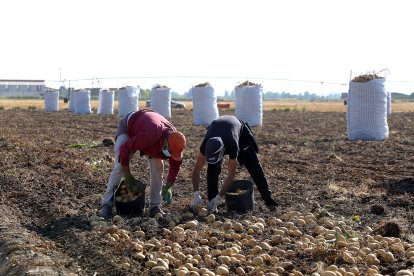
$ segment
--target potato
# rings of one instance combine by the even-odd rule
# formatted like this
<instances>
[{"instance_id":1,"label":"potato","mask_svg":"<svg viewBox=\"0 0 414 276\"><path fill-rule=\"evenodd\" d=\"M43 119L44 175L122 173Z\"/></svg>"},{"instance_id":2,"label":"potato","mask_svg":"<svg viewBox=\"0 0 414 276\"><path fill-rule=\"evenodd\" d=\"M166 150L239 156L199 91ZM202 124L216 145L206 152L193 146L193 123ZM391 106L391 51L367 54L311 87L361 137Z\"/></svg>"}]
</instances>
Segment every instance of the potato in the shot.
<instances>
[{"instance_id":1,"label":"potato","mask_svg":"<svg viewBox=\"0 0 414 276\"><path fill-rule=\"evenodd\" d=\"M122 220L123 222L123 218L121 216L117 215L115 215L112 220L114 224L117 224L121 222Z\"/></svg>"}]
</instances>

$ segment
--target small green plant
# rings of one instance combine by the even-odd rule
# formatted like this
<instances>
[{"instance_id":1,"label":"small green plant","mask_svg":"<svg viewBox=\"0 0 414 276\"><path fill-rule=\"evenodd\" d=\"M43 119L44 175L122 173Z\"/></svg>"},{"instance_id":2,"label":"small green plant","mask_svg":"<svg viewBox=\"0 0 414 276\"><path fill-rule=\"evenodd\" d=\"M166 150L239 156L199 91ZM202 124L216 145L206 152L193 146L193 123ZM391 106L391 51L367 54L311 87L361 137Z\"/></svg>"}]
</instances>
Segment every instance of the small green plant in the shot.
<instances>
[{"instance_id":1,"label":"small green plant","mask_svg":"<svg viewBox=\"0 0 414 276\"><path fill-rule=\"evenodd\" d=\"M291 108L290 107L286 107L282 110L285 112L290 112L291 110Z\"/></svg>"},{"instance_id":2,"label":"small green plant","mask_svg":"<svg viewBox=\"0 0 414 276\"><path fill-rule=\"evenodd\" d=\"M31 110L35 110L38 108L35 106L28 106L28 109Z\"/></svg>"},{"instance_id":3,"label":"small green plant","mask_svg":"<svg viewBox=\"0 0 414 276\"><path fill-rule=\"evenodd\" d=\"M0 110L4 110L5 109L4 106L0 106Z\"/></svg>"}]
</instances>

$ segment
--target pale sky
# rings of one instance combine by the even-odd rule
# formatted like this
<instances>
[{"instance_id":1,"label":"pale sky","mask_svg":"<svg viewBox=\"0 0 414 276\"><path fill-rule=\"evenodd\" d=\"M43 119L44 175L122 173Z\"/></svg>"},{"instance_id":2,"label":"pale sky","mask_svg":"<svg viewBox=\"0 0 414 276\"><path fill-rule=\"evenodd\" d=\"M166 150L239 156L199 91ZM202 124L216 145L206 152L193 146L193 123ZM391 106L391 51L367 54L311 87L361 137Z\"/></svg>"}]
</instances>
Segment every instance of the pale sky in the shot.
<instances>
[{"instance_id":1,"label":"pale sky","mask_svg":"<svg viewBox=\"0 0 414 276\"><path fill-rule=\"evenodd\" d=\"M188 91L193 85L209 81L219 95L232 90L237 83L247 80L263 84L263 91L284 91L294 93L307 91L317 93L346 92L352 71L353 76L387 68L387 89L393 92L414 93L414 42L413 35L414 19L411 1L386 0L283 0L205 0L137 0L125 1L87 0L0 0L0 79L45 79L50 87L59 87L59 79L66 80L64 85L77 88L90 87L115 87L130 85L148 88L155 84L163 84L180 93ZM78 79L95 79L85 81Z\"/></svg>"}]
</instances>

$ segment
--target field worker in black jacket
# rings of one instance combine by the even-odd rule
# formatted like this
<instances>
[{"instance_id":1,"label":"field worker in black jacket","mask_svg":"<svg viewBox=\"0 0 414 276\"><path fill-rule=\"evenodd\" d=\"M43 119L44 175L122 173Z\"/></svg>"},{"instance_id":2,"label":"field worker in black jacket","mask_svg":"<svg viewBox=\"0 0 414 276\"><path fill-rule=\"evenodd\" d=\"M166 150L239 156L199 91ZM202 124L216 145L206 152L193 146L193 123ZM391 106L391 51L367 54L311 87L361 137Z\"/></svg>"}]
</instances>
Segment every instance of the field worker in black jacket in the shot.
<instances>
[{"instance_id":1,"label":"field worker in black jacket","mask_svg":"<svg viewBox=\"0 0 414 276\"><path fill-rule=\"evenodd\" d=\"M243 122L234 116L224 115L213 121L208 128L200 147L200 151L192 172L192 179L194 195L193 208L204 203L199 193L200 173L205 163L207 162L207 181L208 209L209 213L217 212L217 207L220 200L231 186L235 176L237 161L243 166L245 166L257 187L268 209L272 211L276 210L277 203L273 198L261 165L257 155L258 147L248 124ZM229 155L227 178L225 180L220 192L218 188L218 182L224 155Z\"/></svg>"}]
</instances>

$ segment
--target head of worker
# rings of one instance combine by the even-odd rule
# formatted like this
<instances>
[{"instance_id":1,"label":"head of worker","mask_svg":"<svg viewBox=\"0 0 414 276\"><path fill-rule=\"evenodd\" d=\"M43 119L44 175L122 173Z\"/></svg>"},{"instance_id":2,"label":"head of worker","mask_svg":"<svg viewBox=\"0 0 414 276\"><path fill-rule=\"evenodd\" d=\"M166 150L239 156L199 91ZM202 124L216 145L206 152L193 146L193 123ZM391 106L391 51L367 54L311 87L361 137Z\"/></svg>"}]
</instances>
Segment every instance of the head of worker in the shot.
<instances>
[{"instance_id":1,"label":"head of worker","mask_svg":"<svg viewBox=\"0 0 414 276\"><path fill-rule=\"evenodd\" d=\"M181 132L175 131L168 133L168 135L166 141L162 149L163 154L167 157L171 157L175 160L178 161L182 161L183 151L186 145L186 140L185 136Z\"/></svg>"},{"instance_id":2,"label":"head of worker","mask_svg":"<svg viewBox=\"0 0 414 276\"><path fill-rule=\"evenodd\" d=\"M209 164L215 164L219 162L223 159L225 148L224 149L224 144L221 138L219 137L213 137L209 138L206 144L205 153L206 162Z\"/></svg>"}]
</instances>

